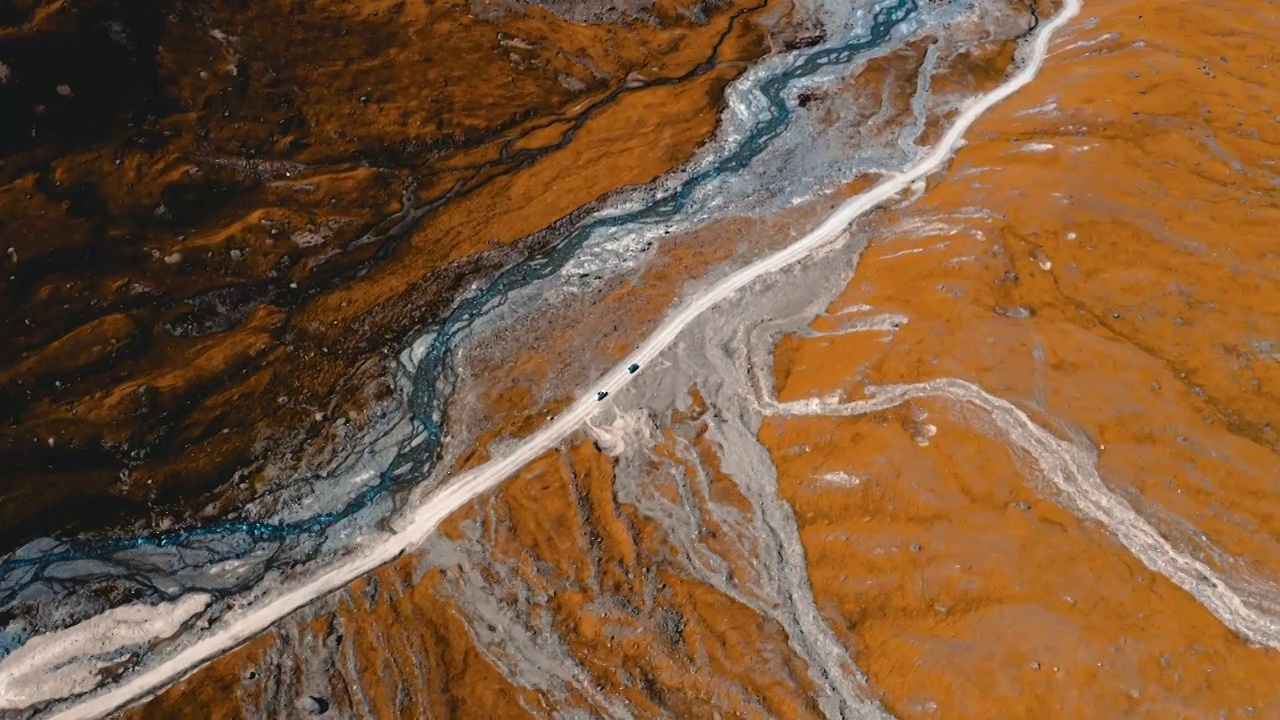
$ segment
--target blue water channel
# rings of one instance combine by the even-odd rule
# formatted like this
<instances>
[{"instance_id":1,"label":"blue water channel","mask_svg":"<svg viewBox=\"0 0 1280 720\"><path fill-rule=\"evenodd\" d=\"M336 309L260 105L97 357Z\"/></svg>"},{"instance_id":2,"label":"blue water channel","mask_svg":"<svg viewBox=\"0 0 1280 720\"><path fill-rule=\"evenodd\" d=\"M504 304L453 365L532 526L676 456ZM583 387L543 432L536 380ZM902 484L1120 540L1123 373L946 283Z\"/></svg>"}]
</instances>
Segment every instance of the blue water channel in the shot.
<instances>
[{"instance_id":1,"label":"blue water channel","mask_svg":"<svg viewBox=\"0 0 1280 720\"><path fill-rule=\"evenodd\" d=\"M689 175L677 188L640 209L588 221L575 228L562 241L503 270L480 292L467 296L444 318L428 331L431 340L415 370L409 402L416 430L414 444L405 443L381 475L340 510L289 522L277 522L228 519L190 528L163 531L127 538L84 538L53 545L51 551L35 552L35 544L19 550L0 562L0 609L10 604L28 583L39 581L50 566L68 561L99 560L113 564L112 555L128 550L151 548L192 549L210 563L244 557L264 543L279 543L306 536L320 536L331 527L355 515L391 491L404 489L430 473L441 455L447 403L455 387L455 349L474 323L502 304L511 293L548 278L561 269L594 233L613 227L667 222L684 211L697 190L723 175L742 171L784 130L792 112L783 98L790 84L828 68L850 63L855 57L884 43L898 26L918 12L917 0L896 0L874 10L872 23L865 35L842 46L805 51L792 66L763 81L759 88L769 106L736 148ZM56 582L64 591L76 581L64 578Z\"/></svg>"}]
</instances>

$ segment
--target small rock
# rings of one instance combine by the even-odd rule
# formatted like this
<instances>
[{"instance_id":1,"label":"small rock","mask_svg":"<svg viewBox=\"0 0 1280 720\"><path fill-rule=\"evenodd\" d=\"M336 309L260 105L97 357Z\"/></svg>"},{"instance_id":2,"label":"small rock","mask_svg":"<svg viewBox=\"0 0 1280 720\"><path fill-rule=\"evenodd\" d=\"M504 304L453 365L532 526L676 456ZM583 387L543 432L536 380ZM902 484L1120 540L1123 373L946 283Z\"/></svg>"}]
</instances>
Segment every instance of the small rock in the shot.
<instances>
[{"instance_id":1,"label":"small rock","mask_svg":"<svg viewBox=\"0 0 1280 720\"><path fill-rule=\"evenodd\" d=\"M298 709L311 715L322 715L328 712L330 704L326 698L318 696L306 696L298 700L297 705Z\"/></svg>"},{"instance_id":2,"label":"small rock","mask_svg":"<svg viewBox=\"0 0 1280 720\"><path fill-rule=\"evenodd\" d=\"M997 306L994 311L1000 315L1013 319L1028 319L1034 316L1034 312L1032 309L1020 306L1009 307Z\"/></svg>"},{"instance_id":3,"label":"small rock","mask_svg":"<svg viewBox=\"0 0 1280 720\"><path fill-rule=\"evenodd\" d=\"M922 550L922 546L918 543L914 543L910 546L911 552L919 552Z\"/></svg>"},{"instance_id":4,"label":"small rock","mask_svg":"<svg viewBox=\"0 0 1280 720\"><path fill-rule=\"evenodd\" d=\"M1040 663L1034 661L1030 663L1030 667L1037 670L1041 667Z\"/></svg>"},{"instance_id":5,"label":"small rock","mask_svg":"<svg viewBox=\"0 0 1280 720\"><path fill-rule=\"evenodd\" d=\"M1047 271L1052 268L1052 263L1042 250L1036 249L1031 252L1031 257L1041 269Z\"/></svg>"}]
</instances>

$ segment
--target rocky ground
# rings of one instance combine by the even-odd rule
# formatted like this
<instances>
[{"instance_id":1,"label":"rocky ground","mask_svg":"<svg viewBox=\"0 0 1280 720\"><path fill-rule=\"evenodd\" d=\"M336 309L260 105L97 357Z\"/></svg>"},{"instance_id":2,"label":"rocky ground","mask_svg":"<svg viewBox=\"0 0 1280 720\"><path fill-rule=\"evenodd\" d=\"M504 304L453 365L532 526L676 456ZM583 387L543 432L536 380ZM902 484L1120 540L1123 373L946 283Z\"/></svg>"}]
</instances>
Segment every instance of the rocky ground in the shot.
<instances>
[{"instance_id":1,"label":"rocky ground","mask_svg":"<svg viewBox=\"0 0 1280 720\"><path fill-rule=\"evenodd\" d=\"M590 3L402 2L26 2L0 4L0 215L6 230L0 360L0 461L9 469L0 480L0 553L47 533L156 528L235 508L307 462L328 456L335 420L360 425L363 409L387 396L385 356L443 310L475 274L505 264L534 231L624 185L647 182L681 161L712 131L720 90L749 60L804 35L777 3L640 3L595 13Z\"/></svg>"},{"instance_id":2,"label":"rocky ground","mask_svg":"<svg viewBox=\"0 0 1280 720\"><path fill-rule=\"evenodd\" d=\"M118 718L217 717L760 717L1266 717L1280 714L1274 683L1280 640L1275 411L1280 317L1267 303L1280 276L1270 241L1280 216L1280 97L1270 87L1273 2L1160 5L1144 0L1095 0L1060 34L1038 78L980 119L950 163L889 206L857 222L841 245L752 285L701 318L579 433L452 517L423 547L296 614ZM398 320L431 307L428 280L482 262L614 186L574 169L589 161L617 184L653 178L711 133L713 94L737 70L730 66L669 85L619 94L587 121L568 146L516 167L493 140L451 151L438 174L377 170L394 216L405 177L419 177L414 208L467 172L494 173L407 233L346 249L364 230L313 245L317 277L341 265L356 275L312 292L296 310L265 300L236 327L186 343L245 337L259 316L277 311L283 337L330 338L324 367L351 372ZM649 332L676 298L749 259L787 244L881 175L867 171L766 213L739 212L665 238L647 265L482 339L455 400L453 466L474 467L529 432ZM968 96L994 87L1019 61L1013 49L1056 5L993 4L943 33L921 35L822 91L798 97L808 123L857 140L919 125L920 142L934 142ZM684 37L689 59L666 76L686 74L735 9L662 13L662 3L616 4L598 19L571 5L471 4L475 24L538 21L612 47L641 26L648 44ZM804 35L796 20L785 33L746 23L729 33L741 58ZM569 125L548 124L516 145L543 148ZM135 355L101 354L104 369L162 352L139 341ZM172 277L185 266L160 256L156 277ZM333 411L283 402L272 413ZM787 8L768 6L752 18L783 18ZM281 278L307 283L301 260ZM491 223L481 236L462 232L479 218ZM305 176L321 184L355 169ZM552 44L527 28L510 36Z\"/></svg>"}]
</instances>

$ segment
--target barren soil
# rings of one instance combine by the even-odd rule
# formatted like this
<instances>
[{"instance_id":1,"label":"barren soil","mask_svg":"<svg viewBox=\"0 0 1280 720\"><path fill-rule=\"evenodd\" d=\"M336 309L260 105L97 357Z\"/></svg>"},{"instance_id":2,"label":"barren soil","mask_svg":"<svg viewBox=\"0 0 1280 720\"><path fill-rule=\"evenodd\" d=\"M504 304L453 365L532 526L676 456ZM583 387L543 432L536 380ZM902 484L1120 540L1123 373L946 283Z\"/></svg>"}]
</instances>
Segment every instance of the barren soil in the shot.
<instances>
[{"instance_id":1,"label":"barren soil","mask_svg":"<svg viewBox=\"0 0 1280 720\"><path fill-rule=\"evenodd\" d=\"M1280 309L1271 307L1280 268L1271 244L1280 216L1280 99L1270 87L1275 7L1271 2L1160 5L1144 0L1096 0L1059 38L1039 78L977 122L953 160L914 196L856 223L848 245L719 307L575 438L455 515L425 547L318 603L120 717L545 717L577 711L587 716L758 717L1266 717L1280 714L1280 655L1255 638L1272 637L1280 569L1276 500ZM836 201L865 187L865 178L770 218L723 218L667 243L645 271L590 298L593 316L547 313L527 338L514 338L477 363L467 397L476 417L502 418L457 464L474 465L540 424L586 378L630 347L690 280L804 232ZM513 192L561 181L549 159L502 180L505 197L474 194L444 207L441 221L491 215L502 244L542 227L573 206L507 214ZM358 280L314 301L333 319L349 308L372 308L415 271L464 256L422 239L418 254L377 280ZM1013 60L1009 43L987 43L936 77L935 93L976 93L997 84ZM891 84L911 81L929 52L923 43L872 64L858 82L886 84L876 122L893 123L912 97ZM805 101L835 124L863 117L856 86ZM612 172L643 180L663 169L623 158ZM684 90L677 84L634 97L663 109ZM837 282L815 319L800 299ZM600 148L640 137L600 125ZM1081 497L1105 498L1110 516Z\"/></svg>"}]
</instances>

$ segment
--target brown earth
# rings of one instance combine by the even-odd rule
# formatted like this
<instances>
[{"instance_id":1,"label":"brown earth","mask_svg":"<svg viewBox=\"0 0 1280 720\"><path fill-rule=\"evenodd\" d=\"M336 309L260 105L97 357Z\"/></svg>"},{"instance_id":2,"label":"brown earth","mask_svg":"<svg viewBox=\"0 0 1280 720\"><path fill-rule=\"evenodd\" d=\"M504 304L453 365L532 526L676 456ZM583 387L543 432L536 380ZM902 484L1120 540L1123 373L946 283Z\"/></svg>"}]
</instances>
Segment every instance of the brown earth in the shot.
<instances>
[{"instance_id":1,"label":"brown earth","mask_svg":"<svg viewBox=\"0 0 1280 720\"><path fill-rule=\"evenodd\" d=\"M574 709L609 715L610 703L621 703L641 716L713 717L719 711L747 717L820 717L824 714L806 660L790 650L785 610L776 599L746 589L740 596L690 557L689 540L696 538L724 562L737 585L750 588L756 575L750 555L757 549L740 528L752 506L718 467L717 452L705 433L713 418L695 393L694 407L672 419L638 488L616 478L610 459L588 441L547 456L451 521L426 555L406 558L293 618L258 640L220 659L126 716L173 717L213 708L214 717L304 715L323 707L339 716L422 716L427 711L457 717L511 717ZM491 443L531 431L584 381L644 336L689 281L780 247L830 212L839 194L813 200L767 220L731 219L663 240L642 272L537 317L539 332L523 331L487 344L469 370L476 379L451 417L453 434L473 416L475 427L491 427L457 463L465 467L487 459ZM531 633L549 623L565 650L552 662L581 673L563 684L512 681L529 657L504 658L505 646L519 648L519 627ZM693 537L647 508L657 497L678 503L691 475L707 477L698 500L706 525ZM502 597L511 592L536 593L539 612L499 622L476 618L477 593ZM908 76L920 63L919 47L872 65L865 73L871 84ZM905 99L890 97L890 107L868 106L831 121L858 125L872 115L901 116ZM439 546L465 548L465 563ZM858 178L845 191L864 189L871 179ZM828 104L816 99L811 112L828 113ZM725 506L737 514L717 521Z\"/></svg>"},{"instance_id":2,"label":"brown earth","mask_svg":"<svg viewBox=\"0 0 1280 720\"><path fill-rule=\"evenodd\" d=\"M0 361L0 458L9 470L0 480L0 552L44 534L152 525L235 507L327 448L317 443L333 419L385 398L383 354L436 316L474 274L506 263L521 238L626 184L647 182L687 157L712 130L721 89L753 58L802 34L779 3L641 3L586 23L579 5L445 2L203 2L0 2L0 217L6 231Z\"/></svg>"},{"instance_id":3,"label":"brown earth","mask_svg":"<svg viewBox=\"0 0 1280 720\"><path fill-rule=\"evenodd\" d=\"M1011 403L1058 437L1095 452L1100 478L1178 547L1235 580L1256 577L1265 600L1277 575L1275 404L1277 313L1266 304L1280 273L1268 244L1280 212L1280 98L1268 89L1272 3L1178 5L1098 0L1060 36L1040 77L979 121L954 159L918 201L876 214L858 227L872 238L849 285L809 329L781 338L773 356L778 399L785 402L838 393L856 401L867 386L961 378ZM295 717L324 708L336 716L523 717L569 710L607 716L616 702L640 717L822 717L816 656L796 640L794 602L768 592L775 538L751 516L758 503L722 466L719 409L690 389L688 405L656 426L647 456L610 458L586 437L550 452L452 518L426 547L319 603L120 717ZM777 468L778 493L794 513L816 609L863 673L872 696L897 717L1267 717L1280 714L1277 652L1248 644L1183 589L1144 565L1101 524L1075 516L984 409L935 396L857 417L766 417L759 436ZM676 241L638 284L606 292L594 324L559 321L546 344L527 347L514 377L477 386L476 405L510 420L485 439L526 433L562 397L537 395L552 367L579 374L633 342L632 330L608 334L623 296L637 295L637 326L652 322L662 304L645 293L735 255L732 250ZM701 237L754 237L757 251L781 240L776 220L712 225ZM574 329L593 338L578 370L553 350ZM883 330L847 331L848 321L891 313L906 317ZM868 72L884 78L919 61L918 48ZM997 81L993 72L951 75L969 90ZM784 223L806 224L831 198L796 210Z\"/></svg>"}]
</instances>

